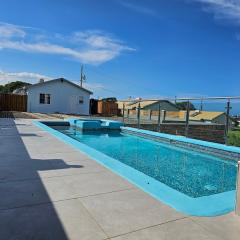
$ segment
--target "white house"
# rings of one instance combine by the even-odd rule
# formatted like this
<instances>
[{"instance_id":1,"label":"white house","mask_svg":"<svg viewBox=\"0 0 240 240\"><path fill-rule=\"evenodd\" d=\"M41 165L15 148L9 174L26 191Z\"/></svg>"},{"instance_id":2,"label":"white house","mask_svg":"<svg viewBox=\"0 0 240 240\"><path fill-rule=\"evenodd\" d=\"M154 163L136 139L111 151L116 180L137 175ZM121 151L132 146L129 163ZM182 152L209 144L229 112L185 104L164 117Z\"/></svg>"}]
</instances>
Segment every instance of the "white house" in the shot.
<instances>
[{"instance_id":1,"label":"white house","mask_svg":"<svg viewBox=\"0 0 240 240\"><path fill-rule=\"evenodd\" d=\"M89 104L90 96L92 92L74 83L63 78L58 78L60 79L55 79L48 81L41 80L39 83L28 86L26 90L28 97L27 104L27 108L28 112L51 113L59 113L74 114L89 115Z\"/></svg>"}]
</instances>

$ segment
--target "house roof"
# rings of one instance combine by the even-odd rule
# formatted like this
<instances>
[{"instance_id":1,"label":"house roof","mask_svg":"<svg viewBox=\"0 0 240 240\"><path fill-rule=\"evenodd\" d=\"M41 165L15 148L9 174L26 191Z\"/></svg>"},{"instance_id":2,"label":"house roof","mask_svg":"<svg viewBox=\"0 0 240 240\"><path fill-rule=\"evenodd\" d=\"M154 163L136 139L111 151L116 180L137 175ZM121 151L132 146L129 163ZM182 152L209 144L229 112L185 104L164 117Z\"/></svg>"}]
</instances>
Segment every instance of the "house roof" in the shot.
<instances>
[{"instance_id":1,"label":"house roof","mask_svg":"<svg viewBox=\"0 0 240 240\"><path fill-rule=\"evenodd\" d=\"M89 94L93 94L93 92L91 92L91 91L80 86L76 84L71 81L67 80L63 78L57 78L59 79L54 79L47 81L41 82L28 86L27 85L27 89L33 88L34 87L43 85L48 84L54 82L65 82L84 91L88 92Z\"/></svg>"},{"instance_id":2,"label":"house roof","mask_svg":"<svg viewBox=\"0 0 240 240\"><path fill-rule=\"evenodd\" d=\"M226 114L223 112L218 112L202 111L198 112L194 111L190 111L190 120L197 120L195 121L207 120L211 121L215 119L220 116Z\"/></svg>"},{"instance_id":3,"label":"house roof","mask_svg":"<svg viewBox=\"0 0 240 240\"><path fill-rule=\"evenodd\" d=\"M167 100L153 100L149 101L139 100L135 100L131 101L118 101L118 105L120 109L123 108L123 104L125 104L125 108L128 109L130 109L137 108L140 101L140 104L141 108L144 108L151 105L156 104L160 102L167 102L172 105L177 109L176 105L171 102Z\"/></svg>"},{"instance_id":4,"label":"house roof","mask_svg":"<svg viewBox=\"0 0 240 240\"><path fill-rule=\"evenodd\" d=\"M130 106L132 103L133 105L133 101L117 101L118 107L119 109L123 109L123 105L125 104L125 109L130 109L129 105Z\"/></svg>"},{"instance_id":5,"label":"house roof","mask_svg":"<svg viewBox=\"0 0 240 240\"><path fill-rule=\"evenodd\" d=\"M129 105L131 106L129 107L133 108L137 108L139 104L139 102L140 102L141 109L142 108L144 108L151 105L159 102L159 101L138 101Z\"/></svg>"}]
</instances>

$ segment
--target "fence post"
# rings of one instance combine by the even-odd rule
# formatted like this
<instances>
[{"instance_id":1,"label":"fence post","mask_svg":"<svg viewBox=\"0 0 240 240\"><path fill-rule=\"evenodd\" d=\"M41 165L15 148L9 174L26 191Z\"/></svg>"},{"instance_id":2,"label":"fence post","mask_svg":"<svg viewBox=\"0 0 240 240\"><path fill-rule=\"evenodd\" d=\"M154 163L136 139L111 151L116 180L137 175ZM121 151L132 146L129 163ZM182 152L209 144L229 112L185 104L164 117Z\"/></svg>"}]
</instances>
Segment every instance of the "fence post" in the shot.
<instances>
[{"instance_id":1,"label":"fence post","mask_svg":"<svg viewBox=\"0 0 240 240\"><path fill-rule=\"evenodd\" d=\"M238 161L237 166L237 171L236 186L236 193L235 208L235 213L240 216L240 161Z\"/></svg>"},{"instance_id":2,"label":"fence post","mask_svg":"<svg viewBox=\"0 0 240 240\"><path fill-rule=\"evenodd\" d=\"M162 122L164 122L166 119L166 110L162 110L163 114L163 118Z\"/></svg>"},{"instance_id":3,"label":"fence post","mask_svg":"<svg viewBox=\"0 0 240 240\"><path fill-rule=\"evenodd\" d=\"M185 130L185 136L188 137L189 127L189 112L190 104L189 99L187 103L186 115Z\"/></svg>"},{"instance_id":4,"label":"fence post","mask_svg":"<svg viewBox=\"0 0 240 240\"><path fill-rule=\"evenodd\" d=\"M203 111L203 99L201 99L200 107L200 111Z\"/></svg>"},{"instance_id":5,"label":"fence post","mask_svg":"<svg viewBox=\"0 0 240 240\"><path fill-rule=\"evenodd\" d=\"M140 101L138 105L137 118L137 127L140 128L140 112L141 108L140 105Z\"/></svg>"},{"instance_id":6,"label":"fence post","mask_svg":"<svg viewBox=\"0 0 240 240\"><path fill-rule=\"evenodd\" d=\"M123 124L124 122L124 116L125 108L125 104L123 102L123 115L122 113L123 120Z\"/></svg>"},{"instance_id":7,"label":"fence post","mask_svg":"<svg viewBox=\"0 0 240 240\"><path fill-rule=\"evenodd\" d=\"M152 110L150 110L149 115L149 120L153 119L152 118Z\"/></svg>"},{"instance_id":8,"label":"fence post","mask_svg":"<svg viewBox=\"0 0 240 240\"><path fill-rule=\"evenodd\" d=\"M158 131L159 133L161 130L160 126L161 128L161 105L159 102L158 111L158 129L157 127Z\"/></svg>"},{"instance_id":9,"label":"fence post","mask_svg":"<svg viewBox=\"0 0 240 240\"><path fill-rule=\"evenodd\" d=\"M230 99L228 99L226 109L226 114L225 129L225 144L227 144L227 139L229 128L229 119L231 106L230 105Z\"/></svg>"}]
</instances>

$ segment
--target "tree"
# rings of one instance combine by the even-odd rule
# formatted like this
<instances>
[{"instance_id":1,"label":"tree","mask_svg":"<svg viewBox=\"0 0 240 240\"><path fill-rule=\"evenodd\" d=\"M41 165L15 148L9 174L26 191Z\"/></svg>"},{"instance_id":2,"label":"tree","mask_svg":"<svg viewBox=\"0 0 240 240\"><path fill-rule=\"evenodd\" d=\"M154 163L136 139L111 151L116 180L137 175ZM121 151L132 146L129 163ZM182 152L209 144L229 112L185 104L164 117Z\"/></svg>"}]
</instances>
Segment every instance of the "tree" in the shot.
<instances>
[{"instance_id":1,"label":"tree","mask_svg":"<svg viewBox=\"0 0 240 240\"><path fill-rule=\"evenodd\" d=\"M177 102L176 105L177 106L179 110L187 110L187 106L188 102L186 101L184 102ZM195 106L190 102L189 103L189 110L196 110Z\"/></svg>"},{"instance_id":2,"label":"tree","mask_svg":"<svg viewBox=\"0 0 240 240\"><path fill-rule=\"evenodd\" d=\"M11 82L4 85L0 85L0 93L11 93L15 90L19 88L23 88L21 87L32 85L29 83L24 82L20 81L14 81L16 82Z\"/></svg>"}]
</instances>

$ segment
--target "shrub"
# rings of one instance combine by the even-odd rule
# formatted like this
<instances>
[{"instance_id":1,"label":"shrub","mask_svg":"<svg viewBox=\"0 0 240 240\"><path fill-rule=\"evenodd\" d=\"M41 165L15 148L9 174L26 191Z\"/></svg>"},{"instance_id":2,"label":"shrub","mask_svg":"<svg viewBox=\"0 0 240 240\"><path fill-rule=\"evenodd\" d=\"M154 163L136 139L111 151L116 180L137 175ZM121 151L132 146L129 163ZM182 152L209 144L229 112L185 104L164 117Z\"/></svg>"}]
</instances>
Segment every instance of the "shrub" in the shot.
<instances>
[{"instance_id":1,"label":"shrub","mask_svg":"<svg viewBox=\"0 0 240 240\"><path fill-rule=\"evenodd\" d=\"M240 147L240 131L230 131L228 134L228 145L232 145L235 146Z\"/></svg>"}]
</instances>

